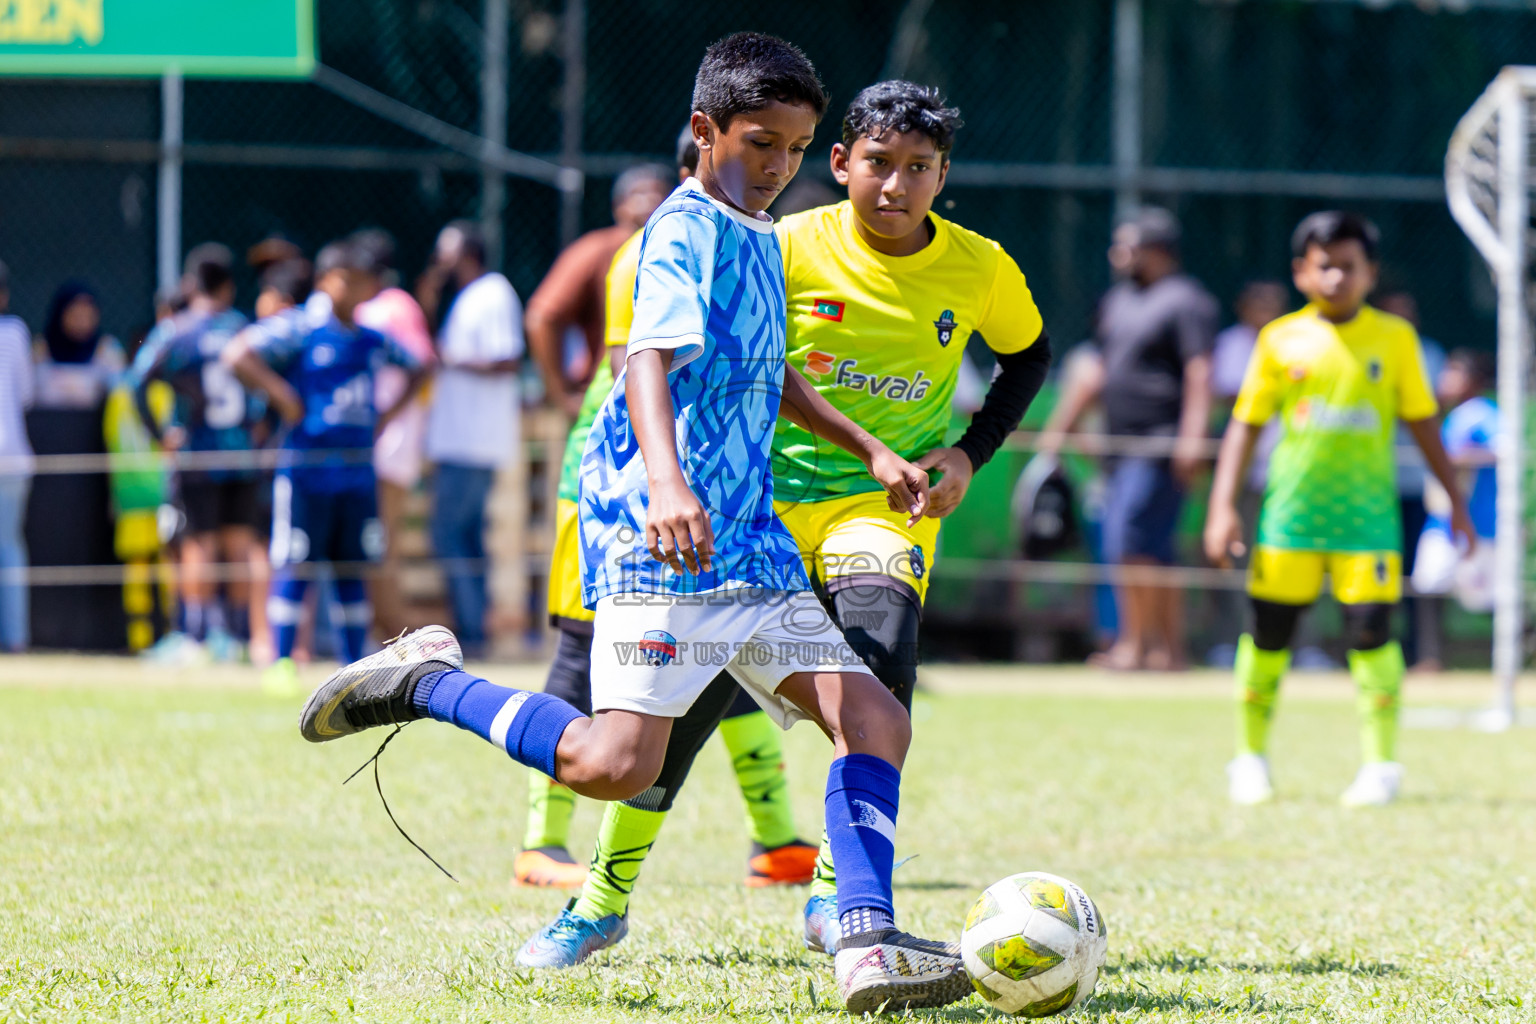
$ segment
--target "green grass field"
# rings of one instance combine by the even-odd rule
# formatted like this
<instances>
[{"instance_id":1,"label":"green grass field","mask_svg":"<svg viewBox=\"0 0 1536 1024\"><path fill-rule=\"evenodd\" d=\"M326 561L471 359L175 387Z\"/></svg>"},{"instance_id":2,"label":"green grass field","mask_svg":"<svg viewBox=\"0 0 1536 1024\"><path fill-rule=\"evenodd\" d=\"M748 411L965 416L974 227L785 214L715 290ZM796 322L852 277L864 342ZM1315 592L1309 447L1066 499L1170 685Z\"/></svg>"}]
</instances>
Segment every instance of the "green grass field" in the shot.
<instances>
[{"instance_id":1,"label":"green grass field","mask_svg":"<svg viewBox=\"0 0 1536 1024\"><path fill-rule=\"evenodd\" d=\"M249 672L212 670L169 679L123 660L0 660L0 1021L313 1021L831 1021L841 1017L829 963L799 945L800 891L745 890L743 814L718 740L702 754L634 899L630 939L586 968L548 975L513 968L516 946L558 909L562 896L506 884L523 820L524 772L478 740L431 723L412 726L383 758L383 784L402 823L461 880L450 883L394 833L365 775L343 789L340 781L374 751L371 736L312 748L297 737L294 704L261 697ZM1345 812L1335 802L1356 766L1353 707L1342 679L1305 680L1282 700L1274 756L1280 803L1242 812L1225 804L1222 771L1231 732L1225 680L1216 674L1149 682L1108 680L1085 672L938 668L915 709L917 739L906 771L897 856L918 855L896 873L898 913L911 930L953 938L978 890L1012 871L1042 869L1073 877L1095 897L1111 928L1108 968L1079 1019L1114 1021L1533 1021L1536 1003L1536 733L1405 732L1406 799L1387 811ZM817 832L828 747L818 733L803 725L787 737L797 812L807 837ZM996 1017L975 998L916 1018L958 1021ZM576 839L583 856L600 814L590 803L578 810ZM492 673L527 685L542 673L531 666ZM1466 701L1487 697L1487 680L1464 685Z\"/></svg>"}]
</instances>

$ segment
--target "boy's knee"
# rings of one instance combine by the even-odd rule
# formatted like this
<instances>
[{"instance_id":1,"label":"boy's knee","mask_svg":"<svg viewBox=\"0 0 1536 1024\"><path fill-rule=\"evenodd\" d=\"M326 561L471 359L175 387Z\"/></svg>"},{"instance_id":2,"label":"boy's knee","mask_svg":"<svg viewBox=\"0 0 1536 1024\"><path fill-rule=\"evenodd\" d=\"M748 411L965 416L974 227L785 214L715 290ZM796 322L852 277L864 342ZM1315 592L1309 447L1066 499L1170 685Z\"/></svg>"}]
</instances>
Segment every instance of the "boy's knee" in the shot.
<instances>
[{"instance_id":1,"label":"boy's knee","mask_svg":"<svg viewBox=\"0 0 1536 1024\"><path fill-rule=\"evenodd\" d=\"M1376 604L1342 605L1346 649L1353 651L1371 651L1383 646L1391 641L1391 617L1394 604Z\"/></svg>"},{"instance_id":2,"label":"boy's knee","mask_svg":"<svg viewBox=\"0 0 1536 1024\"><path fill-rule=\"evenodd\" d=\"M652 785L658 777L661 765L660 758L636 751L607 751L578 759L561 772L561 782L589 798L608 801L624 801L639 795Z\"/></svg>"},{"instance_id":3,"label":"boy's knee","mask_svg":"<svg viewBox=\"0 0 1536 1024\"><path fill-rule=\"evenodd\" d=\"M868 681L859 685L869 693L859 695L844 708L841 718L841 730L845 744L851 751L868 752L904 757L911 743L912 729L910 717L900 702L873 677L860 675L860 679Z\"/></svg>"}]
</instances>

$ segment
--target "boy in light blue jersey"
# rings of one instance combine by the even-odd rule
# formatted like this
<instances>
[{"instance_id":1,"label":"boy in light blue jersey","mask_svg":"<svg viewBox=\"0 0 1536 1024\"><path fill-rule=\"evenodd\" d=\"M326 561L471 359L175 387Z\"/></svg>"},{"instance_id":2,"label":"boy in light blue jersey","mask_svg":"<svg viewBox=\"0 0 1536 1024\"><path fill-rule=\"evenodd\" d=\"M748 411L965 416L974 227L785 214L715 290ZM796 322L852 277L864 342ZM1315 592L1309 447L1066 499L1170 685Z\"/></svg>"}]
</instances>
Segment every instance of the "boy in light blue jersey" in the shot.
<instances>
[{"instance_id":1,"label":"boy in light blue jersey","mask_svg":"<svg viewBox=\"0 0 1536 1024\"><path fill-rule=\"evenodd\" d=\"M267 395L288 426L283 446L287 454L274 480L272 550L274 577L267 607L277 659L266 685L277 693L288 689L296 675L292 654L309 578L303 569L318 562L338 562L334 587L341 620L340 634L346 662L361 658L372 614L360 565L379 559L385 542L377 514L376 482L371 457L374 434L410 400L425 373L418 359L394 339L353 322L355 308L378 293L382 271L364 249L349 243L332 243L319 254L317 289L331 301L328 314L294 308L263 319L235 339L223 358L245 384ZM375 404L374 374L387 363L402 368L412 377L405 394L391 409L379 410Z\"/></svg>"},{"instance_id":2,"label":"boy in light blue jersey","mask_svg":"<svg viewBox=\"0 0 1536 1024\"><path fill-rule=\"evenodd\" d=\"M856 455L886 490L890 507L916 520L927 508L927 476L841 415L786 363L783 261L765 210L794 175L828 99L801 51L774 37L741 32L709 47L696 78L691 125L701 156L698 172L652 215L643 240L626 366L591 431L581 469L580 524L584 596L595 609L591 719L554 696L501 687L463 672L460 645L443 627L430 627L337 674L311 696L299 723L304 737L318 743L374 726L431 717L470 730L587 797L629 800L651 787L660 770L671 727L724 666L781 726L806 717L822 727L835 745L824 809L838 870L838 902L843 936L833 968L850 1013L945 1005L971 992L957 945L916 939L894 927L891 879L901 766L910 740L910 723L900 703L850 649L812 593L791 537L773 512L769 447L780 414ZM566 914L544 933L595 949L616 943L628 926L619 914L594 922Z\"/></svg>"}]
</instances>

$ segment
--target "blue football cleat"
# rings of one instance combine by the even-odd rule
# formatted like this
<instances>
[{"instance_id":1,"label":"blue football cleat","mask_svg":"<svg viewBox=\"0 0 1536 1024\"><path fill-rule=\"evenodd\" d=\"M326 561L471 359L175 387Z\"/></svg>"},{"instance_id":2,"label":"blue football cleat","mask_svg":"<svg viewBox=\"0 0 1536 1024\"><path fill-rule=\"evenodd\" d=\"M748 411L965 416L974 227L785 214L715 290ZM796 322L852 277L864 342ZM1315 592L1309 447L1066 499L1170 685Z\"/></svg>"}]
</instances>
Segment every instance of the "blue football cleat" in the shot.
<instances>
[{"instance_id":1,"label":"blue football cleat","mask_svg":"<svg viewBox=\"0 0 1536 1024\"><path fill-rule=\"evenodd\" d=\"M578 965L595 952L615 945L627 935L627 915L608 915L596 921L590 921L571 913L576 901L572 899L553 922L536 933L518 952L515 961L521 967L562 969Z\"/></svg>"},{"instance_id":2,"label":"blue football cleat","mask_svg":"<svg viewBox=\"0 0 1536 1024\"><path fill-rule=\"evenodd\" d=\"M841 937L841 925L835 896L823 895L812 895L804 907L804 941L807 948L815 952L835 955Z\"/></svg>"}]
</instances>

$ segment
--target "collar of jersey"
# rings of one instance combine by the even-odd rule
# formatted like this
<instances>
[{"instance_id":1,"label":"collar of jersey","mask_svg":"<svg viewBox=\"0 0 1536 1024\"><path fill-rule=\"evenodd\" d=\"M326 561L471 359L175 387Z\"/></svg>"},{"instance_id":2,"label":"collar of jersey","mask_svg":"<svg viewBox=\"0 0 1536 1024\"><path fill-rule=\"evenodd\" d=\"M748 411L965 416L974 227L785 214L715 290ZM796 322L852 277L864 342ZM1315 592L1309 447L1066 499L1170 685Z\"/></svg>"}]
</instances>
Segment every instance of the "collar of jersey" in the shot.
<instances>
[{"instance_id":1,"label":"collar of jersey","mask_svg":"<svg viewBox=\"0 0 1536 1024\"><path fill-rule=\"evenodd\" d=\"M1374 308L1367 303L1363 303L1352 318L1343 322L1334 322L1323 315L1319 307L1314 303L1308 302L1303 309L1317 320L1333 328L1337 331L1342 331L1362 326L1369 322L1369 318L1374 312Z\"/></svg>"},{"instance_id":2,"label":"collar of jersey","mask_svg":"<svg viewBox=\"0 0 1536 1024\"><path fill-rule=\"evenodd\" d=\"M770 215L764 214L763 219L755 218L716 199L707 193L697 178L691 176L683 182L683 187L696 193L719 210L751 230L760 234L771 234L775 223Z\"/></svg>"},{"instance_id":3,"label":"collar of jersey","mask_svg":"<svg viewBox=\"0 0 1536 1024\"><path fill-rule=\"evenodd\" d=\"M930 212L927 219L934 227L934 236L927 246L915 253L905 256L893 256L875 251L860 235L855 224L856 215L850 201L844 200L834 207L839 232L849 241L851 248L866 260L892 273L912 272L926 267L942 256L947 249L950 236L949 227L943 219Z\"/></svg>"}]
</instances>

